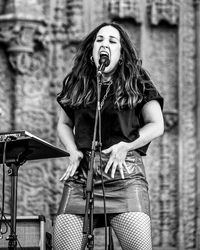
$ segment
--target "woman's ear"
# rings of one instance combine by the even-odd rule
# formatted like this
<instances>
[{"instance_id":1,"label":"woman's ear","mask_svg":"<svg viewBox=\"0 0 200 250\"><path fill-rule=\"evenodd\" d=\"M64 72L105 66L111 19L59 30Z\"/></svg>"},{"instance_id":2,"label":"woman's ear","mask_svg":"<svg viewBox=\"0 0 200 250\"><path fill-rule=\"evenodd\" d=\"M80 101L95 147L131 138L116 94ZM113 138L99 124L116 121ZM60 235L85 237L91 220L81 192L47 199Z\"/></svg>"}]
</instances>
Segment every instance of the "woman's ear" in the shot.
<instances>
[{"instance_id":1,"label":"woman's ear","mask_svg":"<svg viewBox=\"0 0 200 250\"><path fill-rule=\"evenodd\" d=\"M94 60L93 56L90 56L90 60L91 64L94 64Z\"/></svg>"},{"instance_id":2,"label":"woman's ear","mask_svg":"<svg viewBox=\"0 0 200 250\"><path fill-rule=\"evenodd\" d=\"M118 65L122 65L123 60L122 56L121 56L118 63L120 64Z\"/></svg>"}]
</instances>

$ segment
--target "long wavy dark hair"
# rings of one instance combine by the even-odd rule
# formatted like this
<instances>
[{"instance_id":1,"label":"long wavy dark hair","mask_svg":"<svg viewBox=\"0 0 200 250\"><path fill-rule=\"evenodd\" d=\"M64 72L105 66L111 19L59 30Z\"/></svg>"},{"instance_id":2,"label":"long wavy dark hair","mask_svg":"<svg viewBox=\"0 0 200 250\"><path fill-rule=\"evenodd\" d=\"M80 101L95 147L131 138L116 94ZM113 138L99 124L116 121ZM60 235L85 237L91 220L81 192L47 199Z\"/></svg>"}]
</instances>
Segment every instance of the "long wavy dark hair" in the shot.
<instances>
[{"instance_id":1,"label":"long wavy dark hair","mask_svg":"<svg viewBox=\"0 0 200 250\"><path fill-rule=\"evenodd\" d=\"M117 23L112 22L110 23L103 23L97 27L82 41L75 57L74 64L71 72L67 75L63 81L63 86L62 90L58 95L58 100L64 105L68 105L73 107L86 106L96 100L96 65L92 64L90 58L92 54L93 46L97 34L100 29L105 26L111 26L115 28L119 31L120 35L121 49L121 53L122 63L118 64L113 77L115 93L115 104L119 110L128 105L131 109L132 108L142 101L142 96L144 81L149 81L149 77L142 67L140 61L138 57L135 49L126 31Z\"/></svg>"}]
</instances>

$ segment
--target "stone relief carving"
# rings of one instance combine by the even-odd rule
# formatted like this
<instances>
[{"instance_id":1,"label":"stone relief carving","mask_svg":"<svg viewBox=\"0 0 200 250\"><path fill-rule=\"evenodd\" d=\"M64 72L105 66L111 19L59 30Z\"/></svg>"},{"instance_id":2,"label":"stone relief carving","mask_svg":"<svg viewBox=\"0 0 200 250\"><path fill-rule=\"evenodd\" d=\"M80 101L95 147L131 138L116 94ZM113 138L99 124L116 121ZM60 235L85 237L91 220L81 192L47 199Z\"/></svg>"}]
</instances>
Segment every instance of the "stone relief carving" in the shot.
<instances>
[{"instance_id":1,"label":"stone relief carving","mask_svg":"<svg viewBox=\"0 0 200 250\"><path fill-rule=\"evenodd\" d=\"M30 13L25 13L18 8L19 12L9 16L7 14L0 16L0 41L3 45L8 56L8 60L14 71L13 94L13 99L12 110L14 119L13 128L17 130L24 129L49 142L53 142L54 133L53 129L54 125L52 117L52 106L51 95L49 91L49 77L50 73L49 66L49 44L50 40L49 29L42 18L38 19L40 15L33 19ZM53 202L53 191L49 181L50 175L52 171L52 163L49 159L44 162L41 161L35 165L27 161L27 171L23 170L18 174L24 177L19 179L18 208L18 214L24 215L31 214L38 214L51 215L50 206ZM39 179L38 174L43 181L43 185L37 186ZM31 176L28 169L34 171ZM23 4L21 0L21 8Z\"/></svg>"},{"instance_id":2,"label":"stone relief carving","mask_svg":"<svg viewBox=\"0 0 200 250\"><path fill-rule=\"evenodd\" d=\"M49 205L53 203L53 195L52 195L54 187L52 165L51 161L47 159L47 160L30 161L21 166L19 172L19 199L18 206L19 214L23 215L23 214L41 214L41 212L44 214L50 214L50 210Z\"/></svg>"},{"instance_id":3,"label":"stone relief carving","mask_svg":"<svg viewBox=\"0 0 200 250\"><path fill-rule=\"evenodd\" d=\"M27 19L40 20L43 18L43 14L46 0L40 1L42 0L33 0L29 1L19 0L5 0L4 3L4 5L3 12L7 14L14 14L18 17L24 17Z\"/></svg>"},{"instance_id":4,"label":"stone relief carving","mask_svg":"<svg viewBox=\"0 0 200 250\"><path fill-rule=\"evenodd\" d=\"M178 125L178 111L174 110L175 111L165 111L164 114L165 130L167 132L168 132L172 129Z\"/></svg>"},{"instance_id":5,"label":"stone relief carving","mask_svg":"<svg viewBox=\"0 0 200 250\"><path fill-rule=\"evenodd\" d=\"M84 30L83 11L83 0L67 0L66 8L67 24L67 33L69 42L79 42L82 38L84 34Z\"/></svg>"},{"instance_id":6,"label":"stone relief carving","mask_svg":"<svg viewBox=\"0 0 200 250\"><path fill-rule=\"evenodd\" d=\"M178 25L179 18L180 0L147 0L147 10L151 25L157 25L162 21L164 21L170 24L171 25Z\"/></svg>"},{"instance_id":7,"label":"stone relief carving","mask_svg":"<svg viewBox=\"0 0 200 250\"><path fill-rule=\"evenodd\" d=\"M9 61L14 70L15 70L19 73L23 74L27 74L35 70L39 67L39 63L33 55L34 51L42 48L47 49L48 47L49 37L47 33L47 29L45 27L32 25L21 24L17 24L12 26L12 30L9 25L6 29L0 29L0 42L5 44L7 48L7 51L9 55ZM0 23L0 27L3 25Z\"/></svg>"},{"instance_id":8,"label":"stone relief carving","mask_svg":"<svg viewBox=\"0 0 200 250\"><path fill-rule=\"evenodd\" d=\"M61 43L65 40L67 40L66 30L67 22L67 17L65 12L66 10L66 2L62 0L57 0L55 10L54 20L51 26L52 26L52 34L51 41L55 43L54 44L56 47L56 42L60 42Z\"/></svg>"},{"instance_id":9,"label":"stone relief carving","mask_svg":"<svg viewBox=\"0 0 200 250\"><path fill-rule=\"evenodd\" d=\"M141 23L142 21L141 13L142 15L141 8L141 1L137 0L110 0L108 5L109 11L111 18L118 18L122 19L125 18L129 18L135 20L136 23Z\"/></svg>"},{"instance_id":10,"label":"stone relief carving","mask_svg":"<svg viewBox=\"0 0 200 250\"><path fill-rule=\"evenodd\" d=\"M195 73L195 31L194 8L190 1L182 1L181 7L179 39L180 39L180 44L179 53L181 62L179 71L180 75L179 84L179 90L181 97L179 111L179 118L180 128L179 133L180 139L179 143L180 153L179 173L181 176L181 186L179 190L179 210L180 216L179 221L182 225L184 232L181 232L183 237L180 248L185 249L197 249L196 232L197 203L196 196L196 184L198 180L196 169L196 151L197 147L196 132L196 101L195 96L196 96Z\"/></svg>"}]
</instances>

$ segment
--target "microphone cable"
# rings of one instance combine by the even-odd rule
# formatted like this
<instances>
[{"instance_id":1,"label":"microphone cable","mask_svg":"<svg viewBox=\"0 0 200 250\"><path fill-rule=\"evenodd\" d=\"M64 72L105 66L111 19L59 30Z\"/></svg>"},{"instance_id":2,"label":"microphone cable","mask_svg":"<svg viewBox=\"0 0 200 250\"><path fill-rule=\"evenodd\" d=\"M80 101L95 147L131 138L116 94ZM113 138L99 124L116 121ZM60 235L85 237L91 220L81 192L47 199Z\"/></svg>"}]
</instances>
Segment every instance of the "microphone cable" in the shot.
<instances>
[{"instance_id":1,"label":"microphone cable","mask_svg":"<svg viewBox=\"0 0 200 250\"><path fill-rule=\"evenodd\" d=\"M99 135L99 153L100 165L101 181L103 197L104 213L104 220L105 226L104 224L105 232L105 250L107 250L108 242L107 235L108 233L107 234L108 229L107 231L108 226L107 219L106 204L106 200L105 189L103 177L103 172L102 165L103 167L102 158L102 152L101 147L102 147L101 130L101 109L100 107L99 114L99 124L98 128L99 127L98 131ZM101 93L101 84L99 87L99 93L100 91L99 96ZM110 246L109 247L110 249Z\"/></svg>"},{"instance_id":2,"label":"microphone cable","mask_svg":"<svg viewBox=\"0 0 200 250\"><path fill-rule=\"evenodd\" d=\"M101 179L102 189L103 195L103 199L104 211L104 215L105 231L105 250L107 250L107 226L108 228L107 221L107 217L106 206L106 202L105 189L103 177L102 160L101 148L99 152L100 156L100 163Z\"/></svg>"}]
</instances>

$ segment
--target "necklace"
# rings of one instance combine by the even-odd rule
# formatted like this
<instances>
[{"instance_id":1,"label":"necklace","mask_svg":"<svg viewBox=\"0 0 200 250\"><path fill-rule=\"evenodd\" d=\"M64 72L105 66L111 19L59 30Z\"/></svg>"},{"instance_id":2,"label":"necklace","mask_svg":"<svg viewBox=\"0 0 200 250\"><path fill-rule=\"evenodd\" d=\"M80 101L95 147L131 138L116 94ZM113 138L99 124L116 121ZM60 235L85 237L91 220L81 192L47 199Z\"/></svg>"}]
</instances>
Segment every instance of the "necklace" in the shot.
<instances>
[{"instance_id":1,"label":"necklace","mask_svg":"<svg viewBox=\"0 0 200 250\"><path fill-rule=\"evenodd\" d=\"M112 84L112 80L108 80L110 81L105 81L100 84L102 85L108 85Z\"/></svg>"},{"instance_id":2,"label":"necklace","mask_svg":"<svg viewBox=\"0 0 200 250\"><path fill-rule=\"evenodd\" d=\"M112 83L112 81L108 81L110 82L106 82L106 84L104 82L103 86L105 84L106 85L107 85L106 91L102 99L100 105L101 110L107 97L110 90L110 87Z\"/></svg>"}]
</instances>

